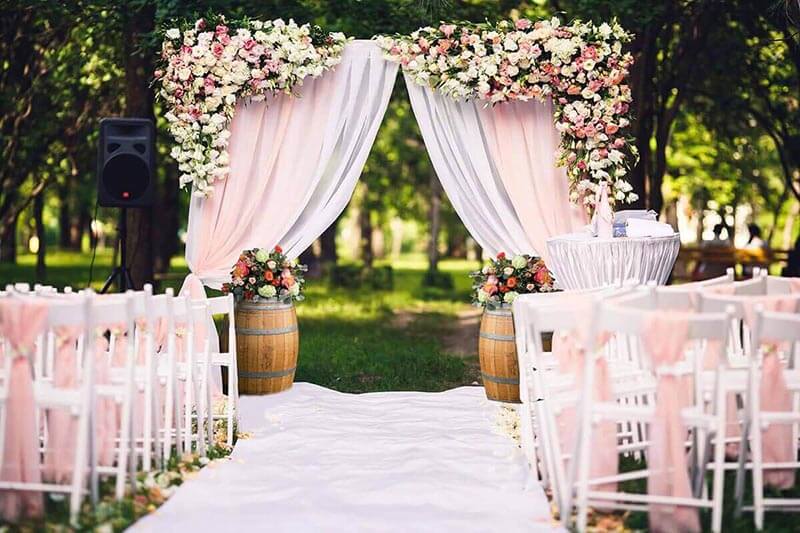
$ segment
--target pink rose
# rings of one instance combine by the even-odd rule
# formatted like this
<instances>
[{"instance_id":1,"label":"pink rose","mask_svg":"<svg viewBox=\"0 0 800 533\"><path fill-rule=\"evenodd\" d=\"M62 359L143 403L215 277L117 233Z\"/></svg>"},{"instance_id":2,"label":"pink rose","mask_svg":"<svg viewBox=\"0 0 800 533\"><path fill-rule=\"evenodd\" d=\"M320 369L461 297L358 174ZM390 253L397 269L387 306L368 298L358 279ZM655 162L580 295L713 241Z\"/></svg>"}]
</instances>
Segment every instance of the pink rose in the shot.
<instances>
[{"instance_id":1,"label":"pink rose","mask_svg":"<svg viewBox=\"0 0 800 533\"><path fill-rule=\"evenodd\" d=\"M531 25L531 24L530 20L523 18L519 19L515 22L515 26L517 30L523 30L528 29Z\"/></svg>"},{"instance_id":2,"label":"pink rose","mask_svg":"<svg viewBox=\"0 0 800 533\"><path fill-rule=\"evenodd\" d=\"M612 135L616 133L619 129L617 125L610 123L605 125L605 133L608 135Z\"/></svg>"},{"instance_id":3,"label":"pink rose","mask_svg":"<svg viewBox=\"0 0 800 533\"><path fill-rule=\"evenodd\" d=\"M219 57L223 54L224 48L224 46L219 42L215 42L212 46L212 52L214 56Z\"/></svg>"},{"instance_id":4,"label":"pink rose","mask_svg":"<svg viewBox=\"0 0 800 533\"><path fill-rule=\"evenodd\" d=\"M486 285L492 286L497 285L499 281L497 277L493 275L489 275L486 281Z\"/></svg>"},{"instance_id":5,"label":"pink rose","mask_svg":"<svg viewBox=\"0 0 800 533\"><path fill-rule=\"evenodd\" d=\"M493 285L487 285L489 284L482 286L482 290L488 294L491 295L495 294L498 290L497 286Z\"/></svg>"},{"instance_id":6,"label":"pink rose","mask_svg":"<svg viewBox=\"0 0 800 533\"><path fill-rule=\"evenodd\" d=\"M252 49L257 43L254 39L249 39L243 44L243 48L248 51Z\"/></svg>"},{"instance_id":7,"label":"pink rose","mask_svg":"<svg viewBox=\"0 0 800 533\"><path fill-rule=\"evenodd\" d=\"M577 168L581 169L579 170L584 170L586 169L586 165L585 161L582 160L577 163Z\"/></svg>"},{"instance_id":8,"label":"pink rose","mask_svg":"<svg viewBox=\"0 0 800 533\"><path fill-rule=\"evenodd\" d=\"M221 24L216 26L215 31L215 35L219 36L228 32L228 27L224 25Z\"/></svg>"},{"instance_id":9,"label":"pink rose","mask_svg":"<svg viewBox=\"0 0 800 533\"><path fill-rule=\"evenodd\" d=\"M596 48L592 46L587 46L583 53L584 57L591 59L597 59L598 55Z\"/></svg>"},{"instance_id":10,"label":"pink rose","mask_svg":"<svg viewBox=\"0 0 800 533\"><path fill-rule=\"evenodd\" d=\"M620 148L624 146L625 144L625 140L622 138L616 138L613 144L615 148Z\"/></svg>"},{"instance_id":11,"label":"pink rose","mask_svg":"<svg viewBox=\"0 0 800 533\"><path fill-rule=\"evenodd\" d=\"M439 29L445 36L449 38L453 33L455 29L455 25L449 24L444 24L439 27Z\"/></svg>"},{"instance_id":12,"label":"pink rose","mask_svg":"<svg viewBox=\"0 0 800 533\"><path fill-rule=\"evenodd\" d=\"M429 42L424 38L419 38L417 44L419 45L423 52L426 52L429 48Z\"/></svg>"}]
</instances>

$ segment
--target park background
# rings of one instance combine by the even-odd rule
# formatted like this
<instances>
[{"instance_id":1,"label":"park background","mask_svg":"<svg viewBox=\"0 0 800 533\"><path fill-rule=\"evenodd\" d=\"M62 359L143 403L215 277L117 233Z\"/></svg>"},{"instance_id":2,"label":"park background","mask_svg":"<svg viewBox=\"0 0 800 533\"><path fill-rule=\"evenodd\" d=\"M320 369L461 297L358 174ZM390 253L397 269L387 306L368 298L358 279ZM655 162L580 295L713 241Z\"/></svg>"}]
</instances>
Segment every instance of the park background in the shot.
<instances>
[{"instance_id":1,"label":"park background","mask_svg":"<svg viewBox=\"0 0 800 533\"><path fill-rule=\"evenodd\" d=\"M800 9L794 0L533 0L529 1L433 0L300 0L191 2L174 0L89 1L0 1L2 33L0 41L0 125L3 159L0 169L0 282L26 281L76 287L100 287L116 260L118 211L96 206L95 169L99 119L108 116L147 117L158 124L157 206L128 212L128 248L135 282L155 281L159 289L178 286L187 270L182 255L190 193L178 189L178 170L169 153L172 143L151 81L160 44L158 30L176 18L194 19L210 12L266 19L289 17L357 38L402 32L452 19L476 21L559 16L604 21L616 18L636 36L629 46L636 59L631 75L635 121L631 129L641 157L630 178L641 199L635 207L653 209L679 230L686 251L676 269L686 277L693 271L687 258L714 237L713 227L723 222L729 229L724 236L741 248L748 240L747 224L757 223L769 248L785 251L794 247L800 225ZM479 381L476 353L479 312L469 308L470 272L479 266L482 254L453 211L433 171L409 103L402 77L398 77L389 106L352 201L337 222L299 259L310 266L307 300L299 305L301 349L297 379L345 391L413 389L438 390ZM774 272L782 269L783 252L766 261Z\"/></svg>"}]
</instances>

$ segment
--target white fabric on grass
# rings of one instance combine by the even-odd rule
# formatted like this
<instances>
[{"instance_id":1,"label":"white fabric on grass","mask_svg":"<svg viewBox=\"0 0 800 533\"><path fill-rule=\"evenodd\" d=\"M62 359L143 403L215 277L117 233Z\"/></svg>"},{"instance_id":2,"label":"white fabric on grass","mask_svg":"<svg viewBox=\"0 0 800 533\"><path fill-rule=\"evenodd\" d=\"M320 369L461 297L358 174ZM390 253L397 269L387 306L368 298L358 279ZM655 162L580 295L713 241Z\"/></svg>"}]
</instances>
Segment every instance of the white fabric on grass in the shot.
<instances>
[{"instance_id":1,"label":"white fabric on grass","mask_svg":"<svg viewBox=\"0 0 800 533\"><path fill-rule=\"evenodd\" d=\"M273 396L241 397L242 430L254 432L251 439L238 441L230 461L212 465L184 484L164 506L135 525L133 531L291 531L469 532L478 531L528 532L552 530L549 505L537 481L531 477L520 450L509 437L492 432L497 404L486 401L482 387L464 387L440 393L394 392L352 395L300 382L288 391Z\"/></svg>"}]
</instances>

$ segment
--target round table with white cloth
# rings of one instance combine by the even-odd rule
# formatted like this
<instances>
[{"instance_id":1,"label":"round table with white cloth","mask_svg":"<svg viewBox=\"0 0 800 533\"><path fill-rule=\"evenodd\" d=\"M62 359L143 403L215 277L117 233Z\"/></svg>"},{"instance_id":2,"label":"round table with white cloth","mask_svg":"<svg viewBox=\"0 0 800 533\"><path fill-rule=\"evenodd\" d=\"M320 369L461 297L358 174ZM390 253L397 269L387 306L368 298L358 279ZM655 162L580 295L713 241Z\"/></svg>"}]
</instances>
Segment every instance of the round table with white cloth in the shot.
<instances>
[{"instance_id":1,"label":"round table with white cloth","mask_svg":"<svg viewBox=\"0 0 800 533\"><path fill-rule=\"evenodd\" d=\"M653 281L661 285L667 282L680 248L679 234L661 237L625 237L605 239L593 237L585 233L575 233L558 236L547 240L549 256L548 267L553 273L560 288L570 290L595 288L622 281L634 279L641 283Z\"/></svg>"}]
</instances>

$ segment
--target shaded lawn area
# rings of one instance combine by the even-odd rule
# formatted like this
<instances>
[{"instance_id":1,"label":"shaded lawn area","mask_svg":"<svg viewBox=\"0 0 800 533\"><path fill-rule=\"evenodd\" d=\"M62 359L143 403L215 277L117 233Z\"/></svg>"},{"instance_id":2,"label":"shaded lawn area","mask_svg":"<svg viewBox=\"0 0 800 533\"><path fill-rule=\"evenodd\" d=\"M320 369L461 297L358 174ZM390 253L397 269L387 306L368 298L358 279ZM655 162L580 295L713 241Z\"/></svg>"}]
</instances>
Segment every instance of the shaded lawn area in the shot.
<instances>
[{"instance_id":1,"label":"shaded lawn area","mask_svg":"<svg viewBox=\"0 0 800 533\"><path fill-rule=\"evenodd\" d=\"M442 341L456 323L455 314L468 308L470 283L468 271L477 267L477 263L460 260L445 260L440 263L440 269L453 275L455 288L451 290L427 290L420 285L427 266L423 256L406 256L393 263L395 287L391 290L377 290L367 287L352 289L331 286L327 279L307 281L306 301L297 304L300 333L300 354L296 380L310 382L344 392L362 392L396 390L439 391L480 381L476 357L462 358L449 355ZM47 283L62 289L66 284L76 289L85 287L89 279L91 254L54 251L47 256ZM19 257L18 265L0 265L0 285L23 280L31 283L35 274L35 255L25 254ZM110 271L112 258L110 250L98 251L93 270L93 288L99 290ZM187 272L184 259L175 257L169 270L175 274ZM179 290L181 280L170 280L161 284L160 291L169 286Z\"/></svg>"}]
</instances>

